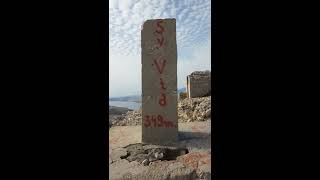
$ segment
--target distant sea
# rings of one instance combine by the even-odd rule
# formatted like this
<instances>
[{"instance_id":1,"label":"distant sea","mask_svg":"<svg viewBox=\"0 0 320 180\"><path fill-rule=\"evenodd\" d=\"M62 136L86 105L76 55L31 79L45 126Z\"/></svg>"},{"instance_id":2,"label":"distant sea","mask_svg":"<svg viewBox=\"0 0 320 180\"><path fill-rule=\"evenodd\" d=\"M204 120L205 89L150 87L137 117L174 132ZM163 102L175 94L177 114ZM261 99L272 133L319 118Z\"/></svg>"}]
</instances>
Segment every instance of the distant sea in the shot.
<instances>
[{"instance_id":1,"label":"distant sea","mask_svg":"<svg viewBox=\"0 0 320 180\"><path fill-rule=\"evenodd\" d=\"M134 110L138 110L140 108L141 104L141 103L134 102L122 101L109 101L109 105L111 106L122 107L128 108Z\"/></svg>"}]
</instances>

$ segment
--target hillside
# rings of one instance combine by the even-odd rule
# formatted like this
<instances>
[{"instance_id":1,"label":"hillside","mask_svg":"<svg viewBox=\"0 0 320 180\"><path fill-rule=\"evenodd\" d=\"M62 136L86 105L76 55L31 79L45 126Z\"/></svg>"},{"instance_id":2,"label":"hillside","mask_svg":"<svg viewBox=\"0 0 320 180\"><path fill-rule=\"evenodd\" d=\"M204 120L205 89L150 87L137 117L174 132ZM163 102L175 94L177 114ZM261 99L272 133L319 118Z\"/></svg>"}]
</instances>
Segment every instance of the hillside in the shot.
<instances>
[{"instance_id":1,"label":"hillside","mask_svg":"<svg viewBox=\"0 0 320 180\"><path fill-rule=\"evenodd\" d=\"M113 120L122 115L127 113L128 111L132 111L132 110L127 108L121 107L119 107L109 106L109 129L113 123Z\"/></svg>"},{"instance_id":2,"label":"hillside","mask_svg":"<svg viewBox=\"0 0 320 180\"><path fill-rule=\"evenodd\" d=\"M122 101L137 102L141 102L141 96L139 95L131 95L133 96L129 96L115 97L109 98L109 101Z\"/></svg>"}]
</instances>

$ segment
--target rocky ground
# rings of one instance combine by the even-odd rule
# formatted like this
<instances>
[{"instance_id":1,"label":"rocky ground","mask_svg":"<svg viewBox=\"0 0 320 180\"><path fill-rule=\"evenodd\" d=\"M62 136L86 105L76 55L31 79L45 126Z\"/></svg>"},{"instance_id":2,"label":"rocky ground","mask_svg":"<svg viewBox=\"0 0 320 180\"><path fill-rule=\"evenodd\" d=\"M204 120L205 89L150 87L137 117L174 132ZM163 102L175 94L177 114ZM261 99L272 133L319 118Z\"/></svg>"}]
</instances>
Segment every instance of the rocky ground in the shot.
<instances>
[{"instance_id":1,"label":"rocky ground","mask_svg":"<svg viewBox=\"0 0 320 180\"><path fill-rule=\"evenodd\" d=\"M179 180L208 180L212 179L211 166L213 160L211 154L211 121L203 121L199 122L193 122L179 123L179 142L165 146L146 144L141 143L141 126L113 126L109 132L109 180L121 180L126 179L135 180Z\"/></svg>"},{"instance_id":2,"label":"rocky ground","mask_svg":"<svg viewBox=\"0 0 320 180\"><path fill-rule=\"evenodd\" d=\"M134 111L132 110L127 108L121 107L109 106L109 129L112 125L113 123L114 125L114 121L120 116L130 111Z\"/></svg>"},{"instance_id":3,"label":"rocky ground","mask_svg":"<svg viewBox=\"0 0 320 180\"><path fill-rule=\"evenodd\" d=\"M187 99L186 99L179 101L178 106L178 121L181 122L186 122L203 121L210 120L211 118L211 96L209 96L207 97Z\"/></svg>"},{"instance_id":4,"label":"rocky ground","mask_svg":"<svg viewBox=\"0 0 320 180\"><path fill-rule=\"evenodd\" d=\"M211 96L207 96L209 97L196 98L180 100L178 103L178 123L185 122L204 121L212 119L211 118ZM121 114L123 115L114 116L111 121L111 126L133 126L140 125L142 120L142 113L141 108L140 110L130 111L126 111L128 112Z\"/></svg>"},{"instance_id":5,"label":"rocky ground","mask_svg":"<svg viewBox=\"0 0 320 180\"><path fill-rule=\"evenodd\" d=\"M178 101L179 142L169 146L164 146L144 144L141 143L141 110L131 111L124 111L114 116L110 123L112 127L109 126L109 179L135 179L172 180L177 179L186 180L188 179L207 180L211 179L211 165L212 161L211 156L211 121L213 117L215 107L211 108L211 96L199 98L186 99Z\"/></svg>"}]
</instances>

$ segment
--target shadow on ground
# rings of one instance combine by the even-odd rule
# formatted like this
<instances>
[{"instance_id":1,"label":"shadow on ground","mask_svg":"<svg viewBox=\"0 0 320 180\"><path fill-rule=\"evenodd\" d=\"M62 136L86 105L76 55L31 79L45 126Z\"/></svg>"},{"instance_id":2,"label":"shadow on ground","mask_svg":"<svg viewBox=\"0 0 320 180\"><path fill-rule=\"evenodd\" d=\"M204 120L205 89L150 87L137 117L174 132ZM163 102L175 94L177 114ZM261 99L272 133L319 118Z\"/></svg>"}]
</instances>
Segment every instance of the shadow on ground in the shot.
<instances>
[{"instance_id":1,"label":"shadow on ground","mask_svg":"<svg viewBox=\"0 0 320 180\"><path fill-rule=\"evenodd\" d=\"M210 137L211 137L211 133L197 132L191 132L187 131L189 132L179 131L181 132L178 132L179 141L189 140L196 139L206 139Z\"/></svg>"},{"instance_id":2,"label":"shadow on ground","mask_svg":"<svg viewBox=\"0 0 320 180\"><path fill-rule=\"evenodd\" d=\"M202 149L211 149L211 133L197 132L183 132L183 131L178 133L179 141L181 144L185 144L188 148L195 149L193 148Z\"/></svg>"}]
</instances>

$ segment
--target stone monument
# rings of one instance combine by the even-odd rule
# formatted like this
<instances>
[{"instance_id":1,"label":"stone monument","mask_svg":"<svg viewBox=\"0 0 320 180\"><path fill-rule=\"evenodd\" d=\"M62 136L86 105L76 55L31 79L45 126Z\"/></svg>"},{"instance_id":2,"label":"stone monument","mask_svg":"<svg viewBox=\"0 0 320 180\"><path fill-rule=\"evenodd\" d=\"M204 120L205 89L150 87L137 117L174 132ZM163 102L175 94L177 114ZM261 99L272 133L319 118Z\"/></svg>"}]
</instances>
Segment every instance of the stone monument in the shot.
<instances>
[{"instance_id":1,"label":"stone monument","mask_svg":"<svg viewBox=\"0 0 320 180\"><path fill-rule=\"evenodd\" d=\"M177 105L177 55L176 32L176 19L156 19L154 20L148 20L144 22L141 34L142 58L142 142L152 144L164 144L177 141L178 139L178 128Z\"/></svg>"}]
</instances>

